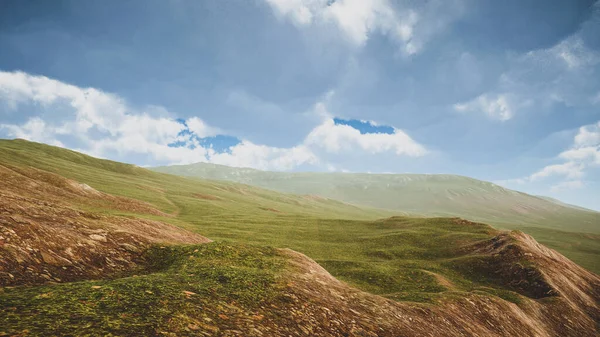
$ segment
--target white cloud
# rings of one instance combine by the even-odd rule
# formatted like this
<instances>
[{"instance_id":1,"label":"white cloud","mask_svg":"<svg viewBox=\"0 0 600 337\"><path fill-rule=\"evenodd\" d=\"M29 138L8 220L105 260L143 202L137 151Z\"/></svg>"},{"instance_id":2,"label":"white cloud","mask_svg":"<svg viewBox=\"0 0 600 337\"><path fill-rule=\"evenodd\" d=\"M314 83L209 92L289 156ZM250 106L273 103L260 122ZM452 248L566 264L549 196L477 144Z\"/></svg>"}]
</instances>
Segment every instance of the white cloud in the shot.
<instances>
[{"instance_id":1,"label":"white cloud","mask_svg":"<svg viewBox=\"0 0 600 337\"><path fill-rule=\"evenodd\" d=\"M92 88L81 88L42 76L34 76L21 72L0 72L0 101L7 102L14 108L23 103L32 103L39 104L39 109L70 108L72 112L66 119L61 120L45 121L38 117L32 117L22 124L0 124L0 129L10 137L21 138L62 146L61 136L70 135L78 138L78 150L96 156L106 158L113 154L118 154L125 158L129 155L138 154L147 156L155 162L170 164L179 163L205 162L209 161L238 166L246 166L280 170L289 169L304 163L316 163L316 158L306 147L278 148L256 145L248 141L243 141L230 149L232 153L217 153L212 149L199 146L197 139L188 135L183 135L181 131L186 131L199 138L211 137L220 133L219 129L208 125L198 117L189 118L185 121L185 125L172 118L156 116L132 108L120 97ZM178 141L190 146L173 147L168 145ZM158 110L151 107L149 111Z\"/></svg>"},{"instance_id":2,"label":"white cloud","mask_svg":"<svg viewBox=\"0 0 600 337\"><path fill-rule=\"evenodd\" d=\"M553 181L559 180L551 186L550 191L555 192L583 187L585 183L582 179L589 171L600 167L600 122L593 124L580 127L577 133L574 137L573 142L570 148L560 153L557 157L562 163L548 165L527 177L507 180L498 183L505 185L509 185L516 184L521 185L553 179Z\"/></svg>"},{"instance_id":3,"label":"white cloud","mask_svg":"<svg viewBox=\"0 0 600 337\"><path fill-rule=\"evenodd\" d=\"M583 175L583 170L585 166L579 163L573 162L568 162L560 164L549 165L531 175L529 178L532 182L538 180L552 176L564 176L570 179L581 178Z\"/></svg>"},{"instance_id":4,"label":"white cloud","mask_svg":"<svg viewBox=\"0 0 600 337\"><path fill-rule=\"evenodd\" d=\"M265 170L273 169L282 170L290 170L298 166L305 164L315 164L319 163L319 159L308 147L301 145L290 148L283 148L271 147L263 145L257 145L247 141L242 141L241 143L231 148L229 153L212 153L210 157L212 163L238 167L250 167Z\"/></svg>"},{"instance_id":5,"label":"white cloud","mask_svg":"<svg viewBox=\"0 0 600 337\"><path fill-rule=\"evenodd\" d=\"M598 66L600 66L600 52L587 44L584 36L596 31L600 28L600 7L596 8L589 20L582 24L579 30L550 47L543 49L537 49L521 54L507 53L506 67L495 86L469 102L460 102L454 105L455 111L480 111L497 120L506 121L517 115L526 115L544 118L546 114L553 114L557 108L577 108L583 111L593 111L593 104L600 102L600 93L598 93Z\"/></svg>"},{"instance_id":6,"label":"white cloud","mask_svg":"<svg viewBox=\"0 0 600 337\"><path fill-rule=\"evenodd\" d=\"M219 129L208 125L198 117L192 117L185 121L190 131L196 134L200 138L215 136L222 132Z\"/></svg>"},{"instance_id":7,"label":"white cloud","mask_svg":"<svg viewBox=\"0 0 600 337\"><path fill-rule=\"evenodd\" d=\"M600 146L591 146L585 147L575 148L562 152L558 157L565 159L570 161L568 162L578 162L587 161L591 164L600 165Z\"/></svg>"},{"instance_id":8,"label":"white cloud","mask_svg":"<svg viewBox=\"0 0 600 337\"><path fill-rule=\"evenodd\" d=\"M455 111L464 112L485 113L490 118L495 120L504 121L511 119L514 115L514 103L511 102L511 98L509 95L503 94L492 96L485 94L483 94L470 101L463 103L455 104L454 107Z\"/></svg>"},{"instance_id":9,"label":"white cloud","mask_svg":"<svg viewBox=\"0 0 600 337\"><path fill-rule=\"evenodd\" d=\"M574 138L571 148L558 154L558 158L563 160L564 162L560 164L549 165L528 177L532 180L537 180L551 176L563 176L569 179L578 179L584 176L585 171L593 167L600 166L600 122L593 124L580 127Z\"/></svg>"},{"instance_id":10,"label":"white cloud","mask_svg":"<svg viewBox=\"0 0 600 337\"><path fill-rule=\"evenodd\" d=\"M336 1L325 9L323 14L325 18L336 22L340 28L355 44L360 45L364 44L367 40L371 32L378 31L391 36L406 44L406 52L411 55L417 51L415 47L410 45L413 34L414 27L418 21L418 15L412 11L408 11L402 16L396 13L388 1L384 0L345 0L341 1Z\"/></svg>"},{"instance_id":11,"label":"white cloud","mask_svg":"<svg viewBox=\"0 0 600 337\"><path fill-rule=\"evenodd\" d=\"M4 129L7 133L11 135L15 138L26 139L42 142L57 146L64 146L61 142L49 136L52 133L57 131L49 128L43 120L37 117L35 117L30 119L25 123L21 126L2 124L0 124L0 130Z\"/></svg>"},{"instance_id":12,"label":"white cloud","mask_svg":"<svg viewBox=\"0 0 600 337\"><path fill-rule=\"evenodd\" d=\"M575 137L575 145L578 147L594 146L600 144L600 121L598 123L581 127L578 133Z\"/></svg>"},{"instance_id":13,"label":"white cloud","mask_svg":"<svg viewBox=\"0 0 600 337\"><path fill-rule=\"evenodd\" d=\"M334 24L352 44L359 46L364 45L372 33L378 33L386 35L399 43L404 54L411 55L418 53L429 39L462 13L462 6L446 1L430 1L420 7L422 14L414 9L408 8L401 3L393 3L388 0L339 0L335 1L325 0L265 0L271 7L278 17L290 19L297 27L304 27L312 25L324 27ZM423 15L427 15L427 20L423 20Z\"/></svg>"},{"instance_id":14,"label":"white cloud","mask_svg":"<svg viewBox=\"0 0 600 337\"><path fill-rule=\"evenodd\" d=\"M323 123L315 128L307 137L305 143L311 146L320 147L331 153L350 152L360 149L372 154L387 152L392 152L397 155L422 156L427 153L426 149L401 130L395 129L393 134L377 133L371 133L361 134L359 130L347 125L343 125L335 124L332 119L326 119Z\"/></svg>"},{"instance_id":15,"label":"white cloud","mask_svg":"<svg viewBox=\"0 0 600 337\"><path fill-rule=\"evenodd\" d=\"M37 115L20 124L0 123L0 134L61 146L63 137L77 138L76 150L98 157L105 158L118 156L126 159L133 155L140 155L153 164L182 164L198 162L210 162L233 166L251 167L268 170L289 170L302 165L330 165L316 155L316 151L325 149L326 153L362 150L371 153L393 152L397 155L420 156L426 153L425 148L413 140L404 132L396 129L394 134L363 134L349 126L335 124L326 107L327 100L334 93L328 93L322 102L318 102L311 113L322 122L313 129L299 145L284 148L262 145L245 140L229 148L227 152L217 152L210 147L202 146L197 138L211 137L220 134L220 129L206 124L201 118L193 117L182 122L170 117L165 108L151 107L141 110L132 108L120 97L92 88L81 88L42 76L34 76L20 72L0 72L0 102L9 102L16 109L21 104L40 104L34 108L43 113L57 108L70 110L70 114L62 119L44 120ZM175 143L183 146L168 146Z\"/></svg>"}]
</instances>

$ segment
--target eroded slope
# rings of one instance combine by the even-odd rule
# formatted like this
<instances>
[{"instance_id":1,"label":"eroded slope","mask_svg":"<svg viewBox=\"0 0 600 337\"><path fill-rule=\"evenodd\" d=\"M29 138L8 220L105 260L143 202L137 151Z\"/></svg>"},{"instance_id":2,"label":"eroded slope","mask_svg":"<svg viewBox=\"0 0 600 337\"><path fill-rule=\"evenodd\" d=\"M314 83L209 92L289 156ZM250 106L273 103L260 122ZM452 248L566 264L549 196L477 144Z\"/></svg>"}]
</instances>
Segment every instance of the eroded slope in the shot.
<instances>
[{"instance_id":1,"label":"eroded slope","mask_svg":"<svg viewBox=\"0 0 600 337\"><path fill-rule=\"evenodd\" d=\"M0 334L43 335L74 335L181 336L590 336L597 335L598 278L573 264L530 248L535 243L517 233L512 233L513 242L525 245L524 252L532 254L530 262L544 272L543 278L555 292L549 297L540 300L518 295L519 301L515 303L481 292L452 292L430 304L398 302L358 290L336 279L310 258L294 251L235 244L212 243L198 246L152 248L147 252L149 264L145 272L137 276L107 281L80 282L29 288L4 289L0 294ZM571 286L556 278L555 270L563 270L563 277L579 282L577 288L587 296L582 297L572 292ZM482 254L474 250L468 253Z\"/></svg>"},{"instance_id":2,"label":"eroded slope","mask_svg":"<svg viewBox=\"0 0 600 337\"><path fill-rule=\"evenodd\" d=\"M108 277L135 268L141 263L141 254L150 244L161 243L179 244L210 242L201 236L161 222L129 217L107 215L97 211L88 211L83 209L100 208L154 215L166 215L147 204L136 200L113 196L97 191L86 185L40 170L0 166L0 286L43 283L51 281L56 282Z\"/></svg>"}]
</instances>

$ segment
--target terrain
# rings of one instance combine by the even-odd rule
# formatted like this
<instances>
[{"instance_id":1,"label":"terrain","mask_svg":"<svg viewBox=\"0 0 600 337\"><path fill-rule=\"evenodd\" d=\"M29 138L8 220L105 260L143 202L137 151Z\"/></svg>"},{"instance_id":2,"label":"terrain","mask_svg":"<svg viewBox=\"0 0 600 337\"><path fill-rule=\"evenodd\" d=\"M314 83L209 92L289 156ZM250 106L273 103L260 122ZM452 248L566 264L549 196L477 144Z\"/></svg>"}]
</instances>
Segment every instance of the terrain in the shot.
<instances>
[{"instance_id":1,"label":"terrain","mask_svg":"<svg viewBox=\"0 0 600 337\"><path fill-rule=\"evenodd\" d=\"M0 142L0 335L35 336L89 335L140 336L425 336L486 335L591 336L600 334L600 277L520 231L506 231L456 217L427 218L349 204L321 197L285 194L237 183L191 179L154 172L130 165L92 158L76 152L21 140Z\"/></svg>"},{"instance_id":2,"label":"terrain","mask_svg":"<svg viewBox=\"0 0 600 337\"><path fill-rule=\"evenodd\" d=\"M454 175L404 174L325 173L315 172L271 172L245 168L236 168L206 163L151 168L155 171L203 179L237 182L288 193L317 195L357 205L390 210L416 216L431 216L460 217L473 221L484 222L503 229L517 229L532 235L542 243L559 251L583 266L595 272L600 272L600 213L568 204L546 197L535 196L501 187L492 183Z\"/></svg>"}]
</instances>

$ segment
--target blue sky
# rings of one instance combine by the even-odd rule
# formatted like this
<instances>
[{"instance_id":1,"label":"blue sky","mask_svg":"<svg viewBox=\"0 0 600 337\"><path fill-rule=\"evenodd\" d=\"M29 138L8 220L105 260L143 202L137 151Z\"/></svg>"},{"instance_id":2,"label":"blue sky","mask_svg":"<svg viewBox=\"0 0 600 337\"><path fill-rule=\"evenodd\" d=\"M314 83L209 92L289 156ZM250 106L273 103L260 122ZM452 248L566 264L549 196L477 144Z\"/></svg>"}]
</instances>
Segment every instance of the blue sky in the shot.
<instances>
[{"instance_id":1,"label":"blue sky","mask_svg":"<svg viewBox=\"0 0 600 337\"><path fill-rule=\"evenodd\" d=\"M2 1L0 5L0 137L28 139L66 147L97 156L145 166L200 162L290 171L317 171L449 173L471 176L530 193L547 195L600 211L600 1L459 0L404 1L370 0L225 0L197 1L174 0L102 1Z\"/></svg>"}]
</instances>

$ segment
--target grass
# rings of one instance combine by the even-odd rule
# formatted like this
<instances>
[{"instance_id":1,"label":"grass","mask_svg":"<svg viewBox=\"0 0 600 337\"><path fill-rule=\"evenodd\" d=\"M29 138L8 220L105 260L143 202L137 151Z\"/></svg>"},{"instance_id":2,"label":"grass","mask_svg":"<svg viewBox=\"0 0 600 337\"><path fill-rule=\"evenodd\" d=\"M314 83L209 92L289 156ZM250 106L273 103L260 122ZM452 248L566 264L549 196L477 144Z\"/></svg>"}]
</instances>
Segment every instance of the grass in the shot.
<instances>
[{"instance_id":1,"label":"grass","mask_svg":"<svg viewBox=\"0 0 600 337\"><path fill-rule=\"evenodd\" d=\"M177 336L192 335L195 329L218 331L218 327L236 323L229 322L228 312L245 313L249 316L264 303L272 303L277 295L277 274L282 271L283 258L272 248L216 243L194 246L153 248L148 253L154 263L143 274L112 280L80 282L34 287L0 288L0 336L28 335L61 336L94 336L98 335L117 336L150 336L162 331L175 332Z\"/></svg>"},{"instance_id":2,"label":"grass","mask_svg":"<svg viewBox=\"0 0 600 337\"><path fill-rule=\"evenodd\" d=\"M230 167L204 163L197 164L151 168L156 171L204 179L215 179L245 183L286 193L315 194L359 205L388 209L420 215L450 217L457 216L500 226L535 227L546 229L600 234L600 213L564 204L554 200L509 190L495 184L462 176L450 175L340 173L306 172L272 172Z\"/></svg>"},{"instance_id":3,"label":"grass","mask_svg":"<svg viewBox=\"0 0 600 337\"><path fill-rule=\"evenodd\" d=\"M48 171L89 185L99 191L145 201L168 213L177 213L181 208L192 209L207 221L225 216L230 219L242 219L249 216L258 219L276 219L279 214L366 219L371 219L394 214L389 211L356 207L333 200L312 198L284 194L249 186L227 182L207 181L200 181L157 173L131 165L97 159L69 150L21 140L0 140L0 164L11 166L28 166ZM206 199L201 196L210 196L217 199ZM265 210L265 208L278 211Z\"/></svg>"},{"instance_id":4,"label":"grass","mask_svg":"<svg viewBox=\"0 0 600 337\"><path fill-rule=\"evenodd\" d=\"M537 227L531 227L509 226L501 226L510 229L518 229L533 236L536 240L548 247L556 250L568 258L585 268L596 273L600 273L600 235L596 234L571 232L557 230L545 229Z\"/></svg>"},{"instance_id":5,"label":"grass","mask_svg":"<svg viewBox=\"0 0 600 337\"><path fill-rule=\"evenodd\" d=\"M99 336L147 336L159 334L178 336L192 336L197 329L218 333L219 329L236 327L263 316L272 307L281 308L286 304L282 292L287 260L273 248L229 242L215 242L201 245L153 247L145 253L150 265L125 277L112 280L89 281L31 287L0 288L0 336L42 335L49 336ZM353 222L349 230L375 232L356 241L349 235L343 245L337 246L335 251L314 250L312 255L329 258L319 262L334 275L366 291L382 295L394 300L433 303L468 291L499 297L518 304L523 300L521 296L497 285L491 280L474 280L447 263L458 254L455 248L458 243L469 243L490 237L490 227L483 225L459 226L451 219L424 219L394 218L383 221L369 222ZM388 240L397 242L403 248L384 256L373 256L372 250ZM442 275L452 283L454 289L447 289L438 283L432 273ZM427 253L413 247L426 247ZM403 242L398 238L407 235Z\"/></svg>"}]
</instances>

